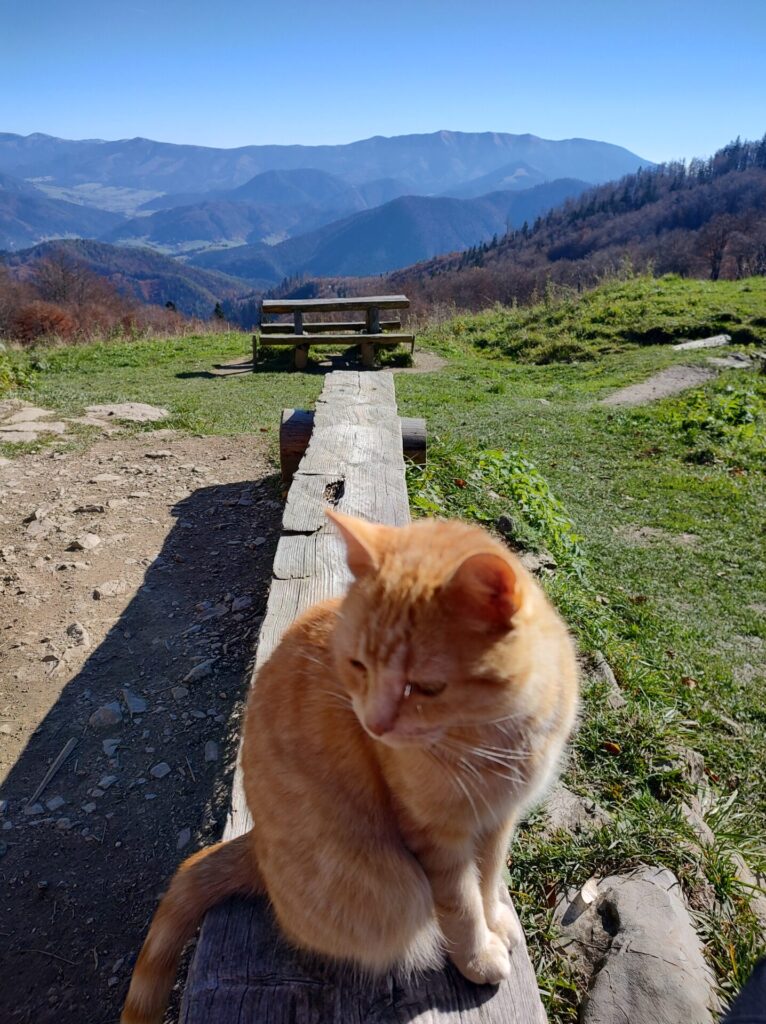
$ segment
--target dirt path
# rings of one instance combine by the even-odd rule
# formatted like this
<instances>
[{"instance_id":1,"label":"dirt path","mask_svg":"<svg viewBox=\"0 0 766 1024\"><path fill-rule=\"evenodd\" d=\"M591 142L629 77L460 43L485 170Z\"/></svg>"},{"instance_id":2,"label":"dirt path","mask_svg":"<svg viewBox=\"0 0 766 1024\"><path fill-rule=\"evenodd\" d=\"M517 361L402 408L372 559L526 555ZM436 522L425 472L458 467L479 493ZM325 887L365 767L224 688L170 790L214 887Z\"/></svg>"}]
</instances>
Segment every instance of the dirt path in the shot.
<instances>
[{"instance_id":1,"label":"dirt path","mask_svg":"<svg viewBox=\"0 0 766 1024\"><path fill-rule=\"evenodd\" d=\"M109 438L78 454L47 452L0 464L0 973L0 1020L28 1024L115 1024L134 958L159 894L179 860L220 835L225 815L241 705L269 581L281 507L262 437L184 439L159 430L133 439ZM51 763L71 738L78 744L33 806L28 802Z\"/></svg>"},{"instance_id":2,"label":"dirt path","mask_svg":"<svg viewBox=\"0 0 766 1024\"><path fill-rule=\"evenodd\" d=\"M716 376L716 371L705 367L677 365L672 366L657 373L642 382L622 388L603 399L600 403L608 406L617 405L632 406L667 397L699 385Z\"/></svg>"}]
</instances>

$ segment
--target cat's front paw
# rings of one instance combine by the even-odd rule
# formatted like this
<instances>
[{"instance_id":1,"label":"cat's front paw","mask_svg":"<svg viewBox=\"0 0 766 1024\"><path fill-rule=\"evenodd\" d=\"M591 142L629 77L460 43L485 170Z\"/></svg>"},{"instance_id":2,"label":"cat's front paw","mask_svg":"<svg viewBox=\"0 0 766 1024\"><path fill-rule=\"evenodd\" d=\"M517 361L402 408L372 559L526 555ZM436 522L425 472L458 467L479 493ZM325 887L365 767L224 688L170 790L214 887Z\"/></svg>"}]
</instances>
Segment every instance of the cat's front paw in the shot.
<instances>
[{"instance_id":1,"label":"cat's front paw","mask_svg":"<svg viewBox=\"0 0 766 1024\"><path fill-rule=\"evenodd\" d=\"M506 903L498 901L493 908L491 913L488 917L487 923L492 932L501 939L506 949L511 950L517 946L522 938L521 928L514 912Z\"/></svg>"},{"instance_id":2,"label":"cat's front paw","mask_svg":"<svg viewBox=\"0 0 766 1024\"><path fill-rule=\"evenodd\" d=\"M489 984L496 985L509 976L511 968L508 950L502 939L492 931L488 936L488 941L484 948L465 959L453 957L456 966L462 975L476 984Z\"/></svg>"}]
</instances>

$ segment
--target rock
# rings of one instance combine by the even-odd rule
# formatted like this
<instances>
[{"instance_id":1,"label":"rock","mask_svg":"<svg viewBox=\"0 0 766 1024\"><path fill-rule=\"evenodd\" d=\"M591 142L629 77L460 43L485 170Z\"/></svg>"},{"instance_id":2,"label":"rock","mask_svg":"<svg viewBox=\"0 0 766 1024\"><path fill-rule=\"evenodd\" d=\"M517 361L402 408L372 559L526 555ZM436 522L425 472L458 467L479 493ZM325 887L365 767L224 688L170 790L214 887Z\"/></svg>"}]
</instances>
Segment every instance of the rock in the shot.
<instances>
[{"instance_id":1,"label":"rock","mask_svg":"<svg viewBox=\"0 0 766 1024\"><path fill-rule=\"evenodd\" d=\"M244 610L252 606L253 602L253 599L249 594L235 599L232 603L231 608L233 612L236 612Z\"/></svg>"},{"instance_id":2,"label":"rock","mask_svg":"<svg viewBox=\"0 0 766 1024\"><path fill-rule=\"evenodd\" d=\"M54 532L56 528L55 524L50 520L45 518L31 520L26 528L26 533L28 537L35 539L42 539Z\"/></svg>"},{"instance_id":3,"label":"rock","mask_svg":"<svg viewBox=\"0 0 766 1024\"><path fill-rule=\"evenodd\" d=\"M510 516L503 514L498 517L495 521L495 527L502 536L508 538L513 538L516 533L516 525Z\"/></svg>"},{"instance_id":4,"label":"rock","mask_svg":"<svg viewBox=\"0 0 766 1024\"><path fill-rule=\"evenodd\" d=\"M682 802L680 806L680 812L694 833L697 840L701 846L712 846L715 842L715 835L707 824L704 819L701 803L697 797L693 796L689 798L689 802Z\"/></svg>"},{"instance_id":5,"label":"rock","mask_svg":"<svg viewBox=\"0 0 766 1024\"><path fill-rule=\"evenodd\" d=\"M85 409L89 416L101 419L113 419L126 420L132 422L153 422L168 418L169 414L168 410L143 403L130 402L112 404L94 405L89 406Z\"/></svg>"},{"instance_id":6,"label":"rock","mask_svg":"<svg viewBox=\"0 0 766 1024\"><path fill-rule=\"evenodd\" d=\"M80 570L89 569L89 563L78 561L71 561L69 562L65 562L57 563L55 567L56 571Z\"/></svg>"},{"instance_id":7,"label":"rock","mask_svg":"<svg viewBox=\"0 0 766 1024\"><path fill-rule=\"evenodd\" d=\"M72 830L73 824L70 818L67 817L63 817L56 820L55 827L60 831L67 831Z\"/></svg>"},{"instance_id":8,"label":"rock","mask_svg":"<svg viewBox=\"0 0 766 1024\"><path fill-rule=\"evenodd\" d=\"M96 586L93 591L93 599L100 600L121 595L128 591L128 584L122 580L110 580Z\"/></svg>"},{"instance_id":9,"label":"rock","mask_svg":"<svg viewBox=\"0 0 766 1024\"><path fill-rule=\"evenodd\" d=\"M0 734L7 735L13 735L16 730L12 723L3 722L5 723L0 723Z\"/></svg>"},{"instance_id":10,"label":"rock","mask_svg":"<svg viewBox=\"0 0 766 1024\"><path fill-rule=\"evenodd\" d=\"M87 551L95 549L101 542L101 538L94 534L90 533L86 533L78 537L68 545L67 550L72 551Z\"/></svg>"},{"instance_id":11,"label":"rock","mask_svg":"<svg viewBox=\"0 0 766 1024\"><path fill-rule=\"evenodd\" d=\"M171 771L170 766L165 762L160 762L150 769L150 774L157 779L161 779L168 775Z\"/></svg>"},{"instance_id":12,"label":"rock","mask_svg":"<svg viewBox=\"0 0 766 1024\"><path fill-rule=\"evenodd\" d=\"M188 696L189 692L188 688L184 686L172 686L171 693L175 701L180 701L184 699Z\"/></svg>"},{"instance_id":13,"label":"rock","mask_svg":"<svg viewBox=\"0 0 766 1024\"><path fill-rule=\"evenodd\" d=\"M84 625L79 622L75 621L68 626L66 630L67 636L73 641L75 646L81 646L87 649L90 647L92 642L89 634Z\"/></svg>"},{"instance_id":14,"label":"rock","mask_svg":"<svg viewBox=\"0 0 766 1024\"><path fill-rule=\"evenodd\" d=\"M535 552L528 551L521 553L518 557L522 564L528 571L535 574L550 573L556 569L557 565L556 561L550 553L546 551Z\"/></svg>"},{"instance_id":15,"label":"rock","mask_svg":"<svg viewBox=\"0 0 766 1024\"><path fill-rule=\"evenodd\" d=\"M625 876L609 876L598 882L591 880L590 888L572 891L560 900L553 917L561 932L556 944L591 975L587 993L579 1011L581 1024L712 1024L718 1008L714 978L702 954L702 945L684 903L678 881L669 869L643 866Z\"/></svg>"},{"instance_id":16,"label":"rock","mask_svg":"<svg viewBox=\"0 0 766 1024\"><path fill-rule=\"evenodd\" d=\"M212 667L217 659L213 658L204 661L193 667L184 678L181 682L193 682L209 676L212 672Z\"/></svg>"},{"instance_id":17,"label":"rock","mask_svg":"<svg viewBox=\"0 0 766 1024\"><path fill-rule=\"evenodd\" d=\"M112 757L115 755L120 743L119 738L109 738L102 741L102 747L104 754L108 757Z\"/></svg>"},{"instance_id":18,"label":"rock","mask_svg":"<svg viewBox=\"0 0 766 1024\"><path fill-rule=\"evenodd\" d=\"M122 689L122 695L126 705L131 715L138 715L146 712L148 705L146 700L138 696L128 689Z\"/></svg>"},{"instance_id":19,"label":"rock","mask_svg":"<svg viewBox=\"0 0 766 1024\"><path fill-rule=\"evenodd\" d=\"M723 334L702 339L686 341L672 345L673 350L692 350L721 347L731 343L731 336L727 334Z\"/></svg>"},{"instance_id":20,"label":"rock","mask_svg":"<svg viewBox=\"0 0 766 1024\"><path fill-rule=\"evenodd\" d=\"M253 542L255 546L263 546L266 542L266 538L262 536L257 536Z\"/></svg>"},{"instance_id":21,"label":"rock","mask_svg":"<svg viewBox=\"0 0 766 1024\"><path fill-rule=\"evenodd\" d=\"M9 801L3 798L0 802L0 815L4 815L8 811L9 805Z\"/></svg>"},{"instance_id":22,"label":"rock","mask_svg":"<svg viewBox=\"0 0 766 1024\"><path fill-rule=\"evenodd\" d=\"M30 430L14 430L10 427L0 427L0 431L2 431L2 435L0 435L0 440L4 443L30 443L38 440L38 434Z\"/></svg>"},{"instance_id":23,"label":"rock","mask_svg":"<svg viewBox=\"0 0 766 1024\"><path fill-rule=\"evenodd\" d=\"M8 417L4 422L10 424L16 424L39 420L54 415L53 411L29 405Z\"/></svg>"},{"instance_id":24,"label":"rock","mask_svg":"<svg viewBox=\"0 0 766 1024\"><path fill-rule=\"evenodd\" d=\"M24 810L24 814L28 816L33 816L38 815L43 813L44 811L43 805L38 802L33 804L25 806Z\"/></svg>"},{"instance_id":25,"label":"rock","mask_svg":"<svg viewBox=\"0 0 766 1024\"><path fill-rule=\"evenodd\" d=\"M45 805L49 812L53 812L64 806L66 802L62 796L58 795L46 801Z\"/></svg>"},{"instance_id":26,"label":"rock","mask_svg":"<svg viewBox=\"0 0 766 1024\"><path fill-rule=\"evenodd\" d=\"M98 784L98 788L103 791L109 789L117 780L117 776L111 775L105 775L99 780Z\"/></svg>"},{"instance_id":27,"label":"rock","mask_svg":"<svg viewBox=\"0 0 766 1024\"><path fill-rule=\"evenodd\" d=\"M112 483L121 481L122 477L113 473L101 473L92 478L88 481L90 484L101 483Z\"/></svg>"},{"instance_id":28,"label":"rock","mask_svg":"<svg viewBox=\"0 0 766 1024\"><path fill-rule=\"evenodd\" d=\"M592 654L590 673L592 677L606 684L608 688L607 703L613 710L619 710L627 705L627 701L621 690L611 667L602 652L597 650Z\"/></svg>"},{"instance_id":29,"label":"rock","mask_svg":"<svg viewBox=\"0 0 766 1024\"><path fill-rule=\"evenodd\" d=\"M204 760L207 762L213 762L218 760L219 754L218 744L214 741L210 740L205 743L204 752Z\"/></svg>"},{"instance_id":30,"label":"rock","mask_svg":"<svg viewBox=\"0 0 766 1024\"><path fill-rule=\"evenodd\" d=\"M747 891L746 895L750 903L750 908L759 923L763 941L766 942L766 880L763 876L759 877L754 874L740 853L733 853L732 860L735 870L736 876L742 885Z\"/></svg>"},{"instance_id":31,"label":"rock","mask_svg":"<svg viewBox=\"0 0 766 1024\"><path fill-rule=\"evenodd\" d=\"M590 832L610 823L613 817L591 799L578 796L562 785L558 785L546 802L544 808L547 818L545 833L551 833L558 829L574 834Z\"/></svg>"},{"instance_id":32,"label":"rock","mask_svg":"<svg viewBox=\"0 0 766 1024\"><path fill-rule=\"evenodd\" d=\"M677 756L676 766L694 787L699 787L706 781L704 756L700 753L682 745L675 745L671 749Z\"/></svg>"},{"instance_id":33,"label":"rock","mask_svg":"<svg viewBox=\"0 0 766 1024\"><path fill-rule=\"evenodd\" d=\"M111 726L122 722L122 713L118 703L115 701L100 707L89 717L89 725L94 728L102 728Z\"/></svg>"},{"instance_id":34,"label":"rock","mask_svg":"<svg viewBox=\"0 0 766 1024\"><path fill-rule=\"evenodd\" d=\"M82 810L87 814L92 814L96 809L97 805L93 802L89 802L82 805Z\"/></svg>"},{"instance_id":35,"label":"rock","mask_svg":"<svg viewBox=\"0 0 766 1024\"><path fill-rule=\"evenodd\" d=\"M173 457L174 453L169 450L157 450L144 453L145 457L154 460L169 458Z\"/></svg>"},{"instance_id":36,"label":"rock","mask_svg":"<svg viewBox=\"0 0 766 1024\"><path fill-rule=\"evenodd\" d=\"M73 511L77 514L90 514L105 513L107 507L103 504L89 503L76 507Z\"/></svg>"},{"instance_id":37,"label":"rock","mask_svg":"<svg viewBox=\"0 0 766 1024\"><path fill-rule=\"evenodd\" d=\"M187 827L183 829L178 833L177 842L177 850L181 850L187 846L191 840L191 829Z\"/></svg>"}]
</instances>

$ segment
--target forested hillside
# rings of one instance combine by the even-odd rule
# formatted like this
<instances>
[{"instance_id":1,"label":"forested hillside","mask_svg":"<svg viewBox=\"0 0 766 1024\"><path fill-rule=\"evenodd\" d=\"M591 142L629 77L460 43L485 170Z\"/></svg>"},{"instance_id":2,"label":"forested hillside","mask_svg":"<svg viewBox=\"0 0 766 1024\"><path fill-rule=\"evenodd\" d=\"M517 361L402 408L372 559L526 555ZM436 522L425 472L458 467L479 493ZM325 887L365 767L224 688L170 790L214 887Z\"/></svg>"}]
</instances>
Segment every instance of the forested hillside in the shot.
<instances>
[{"instance_id":1,"label":"forested hillside","mask_svg":"<svg viewBox=\"0 0 766 1024\"><path fill-rule=\"evenodd\" d=\"M734 141L709 159L664 164L594 188L494 242L431 260L388 275L382 289L407 292L423 304L447 302L475 310L496 301L508 304L542 294L548 282L583 288L593 285L628 261L636 269L713 279L733 279L766 273L766 137L758 142Z\"/></svg>"}]
</instances>

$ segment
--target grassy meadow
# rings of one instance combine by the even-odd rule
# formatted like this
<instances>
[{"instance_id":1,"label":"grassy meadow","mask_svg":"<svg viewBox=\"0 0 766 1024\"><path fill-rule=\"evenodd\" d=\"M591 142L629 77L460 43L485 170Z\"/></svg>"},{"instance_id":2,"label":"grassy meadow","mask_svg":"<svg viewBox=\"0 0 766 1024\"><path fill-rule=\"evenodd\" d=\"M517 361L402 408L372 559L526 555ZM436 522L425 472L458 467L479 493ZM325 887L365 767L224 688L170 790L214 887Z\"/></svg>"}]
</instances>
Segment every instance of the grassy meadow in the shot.
<instances>
[{"instance_id":1,"label":"grassy meadow","mask_svg":"<svg viewBox=\"0 0 766 1024\"><path fill-rule=\"evenodd\" d=\"M522 827L512 852L511 881L552 1021L576 1021L578 981L554 947L550 910L560 889L640 862L661 863L676 871L692 904L724 997L739 988L762 946L744 888L736 879L731 853L741 850L754 870L766 869L766 681L764 670L766 639L766 375L725 369L715 380L674 397L633 408L602 406L601 397L674 364L706 364L710 351L673 352L668 342L724 332L736 342L728 351L746 351L766 340L766 279L716 283L640 277L612 283L584 295L548 296L538 306L457 317L423 332L417 343L448 360L439 372L396 375L400 414L428 419L429 466L409 470L414 514L460 515L492 527L504 515L503 532L525 547L549 551L558 566L543 582L574 631L584 654L602 651L613 668L628 704L612 711L603 682L587 681L581 723L565 776L568 787L595 800L613 816L611 825L587 835L546 834L539 815ZM168 407L168 420L131 429L170 427L203 435L268 430L275 447L281 408L311 406L322 387L321 373L291 373L285 352L266 359L257 372L228 378L210 375L210 366L248 356L249 339L236 333L164 340L100 344L0 354L0 377L10 394L71 415L97 402L140 401ZM701 796L716 843L701 852L679 808L696 792L678 748L697 750L706 760ZM88 445L93 433L84 426L68 440L0 446L3 455L16 456L45 444Z\"/></svg>"}]
</instances>

